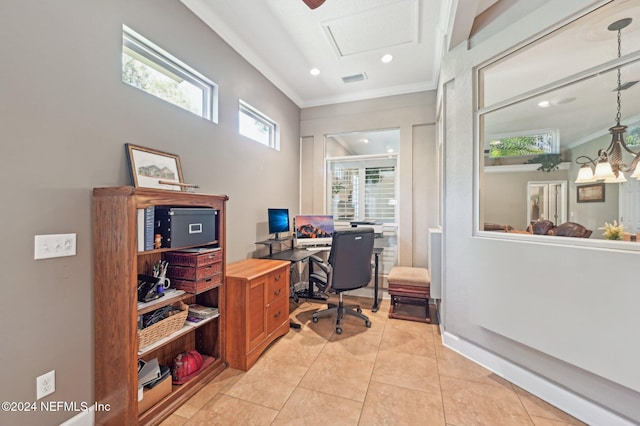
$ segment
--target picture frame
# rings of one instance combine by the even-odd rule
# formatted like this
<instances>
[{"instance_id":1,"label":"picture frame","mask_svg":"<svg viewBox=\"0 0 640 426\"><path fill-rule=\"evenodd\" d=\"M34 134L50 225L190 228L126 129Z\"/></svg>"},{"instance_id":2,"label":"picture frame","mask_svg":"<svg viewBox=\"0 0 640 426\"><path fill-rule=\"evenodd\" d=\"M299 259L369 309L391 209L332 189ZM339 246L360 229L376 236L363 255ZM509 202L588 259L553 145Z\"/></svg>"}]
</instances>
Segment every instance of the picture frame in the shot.
<instances>
[{"instance_id":1,"label":"picture frame","mask_svg":"<svg viewBox=\"0 0 640 426\"><path fill-rule=\"evenodd\" d=\"M594 202L605 202L605 187L604 183L596 183L592 184L577 186L577 203Z\"/></svg>"},{"instance_id":2,"label":"picture frame","mask_svg":"<svg viewBox=\"0 0 640 426\"><path fill-rule=\"evenodd\" d=\"M186 186L183 181L182 169L179 156L177 155L153 149L127 143L125 147L128 161L131 180L134 187L139 187L161 189L176 191L186 191Z\"/></svg>"}]
</instances>

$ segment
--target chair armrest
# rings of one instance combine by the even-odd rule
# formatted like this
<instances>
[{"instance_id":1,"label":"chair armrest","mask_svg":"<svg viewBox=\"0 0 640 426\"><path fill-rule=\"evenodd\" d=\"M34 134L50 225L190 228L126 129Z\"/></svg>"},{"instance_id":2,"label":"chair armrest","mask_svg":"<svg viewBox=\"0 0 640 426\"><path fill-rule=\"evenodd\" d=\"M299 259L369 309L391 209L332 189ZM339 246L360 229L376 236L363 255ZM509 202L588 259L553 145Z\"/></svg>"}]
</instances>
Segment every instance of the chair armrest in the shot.
<instances>
[{"instance_id":1,"label":"chair armrest","mask_svg":"<svg viewBox=\"0 0 640 426\"><path fill-rule=\"evenodd\" d=\"M321 261L315 260L313 260L314 265L317 265L325 274L329 275L329 274L332 269L331 265L325 263L320 260Z\"/></svg>"}]
</instances>

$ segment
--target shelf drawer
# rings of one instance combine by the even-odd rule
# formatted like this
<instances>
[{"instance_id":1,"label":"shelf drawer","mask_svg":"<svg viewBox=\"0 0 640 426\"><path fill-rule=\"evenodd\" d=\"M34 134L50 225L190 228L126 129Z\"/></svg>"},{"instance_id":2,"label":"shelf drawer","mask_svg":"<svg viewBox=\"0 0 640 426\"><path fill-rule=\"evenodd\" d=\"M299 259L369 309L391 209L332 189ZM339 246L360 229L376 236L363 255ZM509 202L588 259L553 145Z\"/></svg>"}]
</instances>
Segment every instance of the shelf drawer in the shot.
<instances>
[{"instance_id":1,"label":"shelf drawer","mask_svg":"<svg viewBox=\"0 0 640 426\"><path fill-rule=\"evenodd\" d=\"M176 251L166 252L164 255L164 259L168 262L170 266L177 266L200 267L223 261L223 255L222 248L214 251L195 252L187 251Z\"/></svg>"},{"instance_id":2,"label":"shelf drawer","mask_svg":"<svg viewBox=\"0 0 640 426\"><path fill-rule=\"evenodd\" d=\"M286 269L281 268L281 269L272 272L268 275L267 280L267 303L270 303L277 298L285 295L288 299L288 291L289 283L287 279L288 273Z\"/></svg>"},{"instance_id":3,"label":"shelf drawer","mask_svg":"<svg viewBox=\"0 0 640 426\"><path fill-rule=\"evenodd\" d=\"M289 302L288 297L279 297L267 306L266 310L267 322L267 335L271 334L275 330L285 322L289 322Z\"/></svg>"},{"instance_id":4,"label":"shelf drawer","mask_svg":"<svg viewBox=\"0 0 640 426\"><path fill-rule=\"evenodd\" d=\"M198 280L206 279L222 272L222 262L218 262L199 266L172 266L171 263L167 269L167 277L171 279Z\"/></svg>"},{"instance_id":5,"label":"shelf drawer","mask_svg":"<svg viewBox=\"0 0 640 426\"><path fill-rule=\"evenodd\" d=\"M184 290L185 292L197 294L207 290L209 290L218 286L222 283L222 274L215 274L217 275L200 280L193 280L171 279L171 287L178 289Z\"/></svg>"}]
</instances>

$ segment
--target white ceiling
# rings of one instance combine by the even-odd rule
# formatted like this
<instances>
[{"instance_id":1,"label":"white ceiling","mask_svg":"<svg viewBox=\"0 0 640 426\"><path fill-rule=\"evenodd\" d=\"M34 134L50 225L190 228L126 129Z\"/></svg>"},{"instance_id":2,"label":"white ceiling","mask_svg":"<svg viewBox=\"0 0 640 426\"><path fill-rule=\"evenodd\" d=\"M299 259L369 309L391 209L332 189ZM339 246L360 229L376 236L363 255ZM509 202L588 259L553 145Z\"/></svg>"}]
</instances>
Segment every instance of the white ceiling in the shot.
<instances>
[{"instance_id":1,"label":"white ceiling","mask_svg":"<svg viewBox=\"0 0 640 426\"><path fill-rule=\"evenodd\" d=\"M493 19L522 12L530 0L328 0L314 11L298 0L180 0L301 108L435 89L438 82L442 52L469 39L472 31L479 31ZM623 31L623 54L636 49L640 38L640 0L617 0L573 24L547 40L525 49L494 67L484 75L486 100L485 105L500 101L614 58L616 53L615 34L606 29L608 24L623 17L634 17L634 23ZM573 146L607 132L615 112L615 79L608 73L589 81L569 86L488 115L484 125L488 134L499 134L547 128L559 129L561 146ZM627 121L640 115L640 83L623 93L623 120ZM353 152L372 153L377 145L358 142L368 136L360 134L354 140ZM624 69L623 81L640 80L636 65ZM346 84L343 78L366 74L366 79ZM550 100L552 107L544 109L536 107L540 100ZM385 54L393 54L393 61L385 65L380 59ZM314 78L308 71L317 67L321 73ZM343 137L340 141L347 147L351 138ZM475 18L486 10L484 18L474 22ZM368 135L373 142L376 135Z\"/></svg>"},{"instance_id":2,"label":"white ceiling","mask_svg":"<svg viewBox=\"0 0 640 426\"><path fill-rule=\"evenodd\" d=\"M306 107L436 89L443 48L464 41L469 35L475 17L498 0L467 0L463 2L452 0L328 0L314 11L299 0L180 0L190 9L300 107ZM366 76L363 80L345 84L343 77ZM384 54L393 54L393 61L385 64L380 61ZM320 74L314 77L309 73L312 68L320 69ZM463 4L454 10L451 4Z\"/></svg>"}]
</instances>

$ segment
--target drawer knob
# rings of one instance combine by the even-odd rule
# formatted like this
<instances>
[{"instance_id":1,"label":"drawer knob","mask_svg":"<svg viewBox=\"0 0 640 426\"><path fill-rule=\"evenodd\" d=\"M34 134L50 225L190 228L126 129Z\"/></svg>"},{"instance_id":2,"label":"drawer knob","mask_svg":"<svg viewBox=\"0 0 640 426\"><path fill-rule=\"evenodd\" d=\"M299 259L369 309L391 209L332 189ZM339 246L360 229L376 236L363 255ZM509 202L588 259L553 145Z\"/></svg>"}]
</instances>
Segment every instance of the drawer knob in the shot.
<instances>
[{"instance_id":1,"label":"drawer knob","mask_svg":"<svg viewBox=\"0 0 640 426\"><path fill-rule=\"evenodd\" d=\"M280 288L276 291L274 291L274 296L279 296L281 294L282 288Z\"/></svg>"},{"instance_id":2,"label":"drawer knob","mask_svg":"<svg viewBox=\"0 0 640 426\"><path fill-rule=\"evenodd\" d=\"M280 317L281 313L281 311L278 311L278 312L274 314L274 318L276 319Z\"/></svg>"},{"instance_id":3,"label":"drawer knob","mask_svg":"<svg viewBox=\"0 0 640 426\"><path fill-rule=\"evenodd\" d=\"M281 275L280 274L274 277L275 282L276 281L279 281L281 279Z\"/></svg>"}]
</instances>

